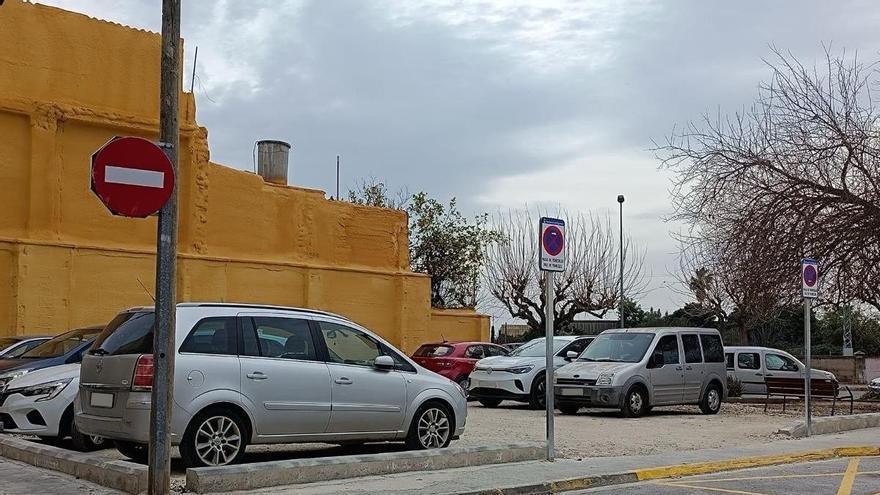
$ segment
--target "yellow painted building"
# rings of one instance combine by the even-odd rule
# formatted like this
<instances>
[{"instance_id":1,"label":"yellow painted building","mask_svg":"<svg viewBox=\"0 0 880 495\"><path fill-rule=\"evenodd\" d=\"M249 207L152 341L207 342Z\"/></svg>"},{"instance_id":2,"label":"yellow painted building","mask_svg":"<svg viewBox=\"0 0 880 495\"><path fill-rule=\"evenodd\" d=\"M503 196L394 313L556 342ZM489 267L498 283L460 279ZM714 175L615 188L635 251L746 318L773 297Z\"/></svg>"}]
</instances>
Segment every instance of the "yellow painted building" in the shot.
<instances>
[{"instance_id":1,"label":"yellow painted building","mask_svg":"<svg viewBox=\"0 0 880 495\"><path fill-rule=\"evenodd\" d=\"M90 155L115 134L158 139L159 35L51 7L7 0L0 8L0 170L0 334L56 333L82 325L106 322L121 308L149 303L154 286L156 220L114 217L89 190ZM210 162L206 128L197 126L194 95L181 93L180 206L178 297L180 301L252 302L317 308L342 314L374 330L409 353L423 342L444 336L448 339L488 339L488 318L470 311L432 310L429 301L429 277L409 271L407 225L404 212L326 200L322 191L266 183L259 176Z\"/></svg>"}]
</instances>

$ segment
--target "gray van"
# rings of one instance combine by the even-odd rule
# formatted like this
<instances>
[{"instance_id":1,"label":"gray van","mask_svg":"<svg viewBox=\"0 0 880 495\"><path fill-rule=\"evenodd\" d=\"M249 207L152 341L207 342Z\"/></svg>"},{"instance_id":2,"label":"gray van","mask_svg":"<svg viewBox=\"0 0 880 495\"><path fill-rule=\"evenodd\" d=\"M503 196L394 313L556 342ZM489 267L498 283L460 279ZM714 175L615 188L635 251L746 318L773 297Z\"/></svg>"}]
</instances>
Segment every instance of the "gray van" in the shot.
<instances>
[{"instance_id":1,"label":"gray van","mask_svg":"<svg viewBox=\"0 0 880 495\"><path fill-rule=\"evenodd\" d=\"M625 417L640 417L656 406L691 404L699 405L703 414L716 414L727 395L725 358L722 340L718 330L703 328L633 328L607 330L601 333L577 359L556 371L554 392L556 408L564 414L575 414L583 407L619 408Z\"/></svg>"}]
</instances>

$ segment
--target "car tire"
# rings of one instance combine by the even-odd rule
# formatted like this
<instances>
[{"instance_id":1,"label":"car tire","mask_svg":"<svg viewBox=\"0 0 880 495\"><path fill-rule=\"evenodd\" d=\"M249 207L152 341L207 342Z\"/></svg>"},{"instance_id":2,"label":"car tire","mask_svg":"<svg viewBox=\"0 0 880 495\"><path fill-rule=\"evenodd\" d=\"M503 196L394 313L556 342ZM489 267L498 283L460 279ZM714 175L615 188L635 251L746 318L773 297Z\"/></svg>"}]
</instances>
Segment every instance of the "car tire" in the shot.
<instances>
[{"instance_id":1,"label":"car tire","mask_svg":"<svg viewBox=\"0 0 880 495\"><path fill-rule=\"evenodd\" d=\"M717 384L710 384L707 388L700 402L699 406L702 413L708 415L712 415L716 414L720 411L722 399L722 392L720 388Z\"/></svg>"},{"instance_id":2,"label":"car tire","mask_svg":"<svg viewBox=\"0 0 880 495\"><path fill-rule=\"evenodd\" d=\"M556 408L564 415L576 415L581 408L581 406L577 404L569 403L560 403Z\"/></svg>"},{"instance_id":3,"label":"car tire","mask_svg":"<svg viewBox=\"0 0 880 495\"><path fill-rule=\"evenodd\" d=\"M148 461L149 451L147 445L128 441L117 441L114 442L116 450L127 458L137 463L146 464Z\"/></svg>"},{"instance_id":4,"label":"car tire","mask_svg":"<svg viewBox=\"0 0 880 495\"><path fill-rule=\"evenodd\" d=\"M629 418L637 418L642 416L648 411L648 397L647 392L643 386L637 385L633 385L627 392L624 397L624 400L621 406L621 410L624 417Z\"/></svg>"},{"instance_id":5,"label":"car tire","mask_svg":"<svg viewBox=\"0 0 880 495\"><path fill-rule=\"evenodd\" d=\"M187 468L192 467L219 466L236 464L243 458L249 438L249 430L245 422L236 411L224 408L215 407L204 410L191 420L181 440L179 448L183 463ZM207 439L208 443L200 449L197 444L200 439Z\"/></svg>"},{"instance_id":6,"label":"car tire","mask_svg":"<svg viewBox=\"0 0 880 495\"><path fill-rule=\"evenodd\" d=\"M70 427L70 433L73 449L82 452L91 452L103 449L107 447L108 441L102 437L99 436L87 435L79 431L74 422L71 422Z\"/></svg>"},{"instance_id":7,"label":"car tire","mask_svg":"<svg viewBox=\"0 0 880 495\"><path fill-rule=\"evenodd\" d=\"M532 381L529 397L529 407L536 410L545 409L545 387L546 385L545 372L539 372Z\"/></svg>"},{"instance_id":8,"label":"car tire","mask_svg":"<svg viewBox=\"0 0 880 495\"><path fill-rule=\"evenodd\" d=\"M487 408L494 408L498 407L501 403L502 399L487 398L485 399L478 399L478 402L482 405Z\"/></svg>"},{"instance_id":9,"label":"car tire","mask_svg":"<svg viewBox=\"0 0 880 495\"><path fill-rule=\"evenodd\" d=\"M454 420L451 410L446 404L438 401L430 401L420 406L413 417L406 439L406 447L410 450L422 450L444 448L450 444L453 436L455 427Z\"/></svg>"}]
</instances>

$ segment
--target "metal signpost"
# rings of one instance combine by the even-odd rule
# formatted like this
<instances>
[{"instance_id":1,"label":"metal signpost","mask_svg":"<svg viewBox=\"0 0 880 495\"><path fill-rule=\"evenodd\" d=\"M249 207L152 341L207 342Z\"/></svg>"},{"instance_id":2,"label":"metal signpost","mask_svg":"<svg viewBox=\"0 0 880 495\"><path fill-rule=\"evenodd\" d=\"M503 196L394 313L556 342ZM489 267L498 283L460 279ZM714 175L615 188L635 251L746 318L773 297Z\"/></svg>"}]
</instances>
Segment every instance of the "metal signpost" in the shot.
<instances>
[{"instance_id":1,"label":"metal signpost","mask_svg":"<svg viewBox=\"0 0 880 495\"><path fill-rule=\"evenodd\" d=\"M551 462L554 458L554 353L553 349L555 296L554 291L554 274L565 270L565 222L560 219L541 217L539 225L539 266L545 277L545 342L546 346L545 391L546 419L547 460Z\"/></svg>"},{"instance_id":2,"label":"metal signpost","mask_svg":"<svg viewBox=\"0 0 880 495\"><path fill-rule=\"evenodd\" d=\"M176 303L176 255L178 222L176 177L179 141L180 43L180 0L163 0L162 17L160 108L160 145L139 137L115 137L93 154L91 170L91 189L114 215L142 218L159 213L157 235L156 301L154 343L154 368L151 407L148 480L148 493L152 495L167 494L170 490L170 440L171 404L173 396L174 338Z\"/></svg>"},{"instance_id":3,"label":"metal signpost","mask_svg":"<svg viewBox=\"0 0 880 495\"><path fill-rule=\"evenodd\" d=\"M804 325L805 359L805 405L806 435L810 436L812 432L811 417L811 304L812 300L818 297L818 262L812 259L805 258L801 262L801 279L802 285L801 290L804 301Z\"/></svg>"}]
</instances>

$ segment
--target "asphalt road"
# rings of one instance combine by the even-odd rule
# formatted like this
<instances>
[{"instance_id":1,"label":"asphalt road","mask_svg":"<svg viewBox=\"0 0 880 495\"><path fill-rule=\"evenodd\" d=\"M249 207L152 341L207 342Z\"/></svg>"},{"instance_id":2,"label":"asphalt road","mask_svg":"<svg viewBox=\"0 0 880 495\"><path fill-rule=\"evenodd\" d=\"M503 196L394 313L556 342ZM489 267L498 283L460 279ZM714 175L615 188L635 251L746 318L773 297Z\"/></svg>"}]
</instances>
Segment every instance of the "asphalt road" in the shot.
<instances>
[{"instance_id":1,"label":"asphalt road","mask_svg":"<svg viewBox=\"0 0 880 495\"><path fill-rule=\"evenodd\" d=\"M880 458L862 458L840 459L734 471L716 474L655 481L586 490L572 493L582 494L625 495L705 495L714 493L748 495L880 495Z\"/></svg>"}]
</instances>

